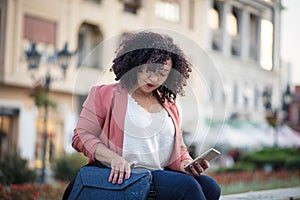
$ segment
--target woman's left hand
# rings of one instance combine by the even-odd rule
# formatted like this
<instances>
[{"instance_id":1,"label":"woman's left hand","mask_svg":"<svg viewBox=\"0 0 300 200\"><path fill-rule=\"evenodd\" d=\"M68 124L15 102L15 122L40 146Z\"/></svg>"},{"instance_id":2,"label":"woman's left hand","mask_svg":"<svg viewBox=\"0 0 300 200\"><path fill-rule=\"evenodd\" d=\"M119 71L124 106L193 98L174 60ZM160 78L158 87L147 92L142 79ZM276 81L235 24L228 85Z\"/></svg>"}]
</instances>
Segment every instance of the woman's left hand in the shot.
<instances>
[{"instance_id":1,"label":"woman's left hand","mask_svg":"<svg viewBox=\"0 0 300 200\"><path fill-rule=\"evenodd\" d=\"M194 176L198 176L206 170L209 166L209 162L207 160L203 160L202 163L196 162L192 165L190 166L191 172L184 169L184 167L191 161L189 160L183 160L181 163L181 171L189 175Z\"/></svg>"}]
</instances>

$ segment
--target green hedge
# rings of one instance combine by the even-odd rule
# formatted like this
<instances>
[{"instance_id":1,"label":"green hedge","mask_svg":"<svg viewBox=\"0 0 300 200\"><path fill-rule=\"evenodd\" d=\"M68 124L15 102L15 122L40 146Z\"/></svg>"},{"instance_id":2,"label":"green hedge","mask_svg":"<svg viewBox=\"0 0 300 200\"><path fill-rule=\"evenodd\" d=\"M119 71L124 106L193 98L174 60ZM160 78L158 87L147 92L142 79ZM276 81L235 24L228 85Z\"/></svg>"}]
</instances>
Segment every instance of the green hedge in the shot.
<instances>
[{"instance_id":1,"label":"green hedge","mask_svg":"<svg viewBox=\"0 0 300 200\"><path fill-rule=\"evenodd\" d=\"M13 155L6 155L1 158L0 163L0 181L3 185L20 184L29 182L33 183L36 180L37 176L36 172L28 167L28 161L25 159L21 158L19 154L15 154Z\"/></svg>"},{"instance_id":2,"label":"green hedge","mask_svg":"<svg viewBox=\"0 0 300 200\"><path fill-rule=\"evenodd\" d=\"M75 177L80 168L87 163L87 159L83 154L79 153L74 153L72 154L66 154L54 160L52 167L53 171L54 171L54 175L56 179L65 181L69 181L74 177Z\"/></svg>"},{"instance_id":3,"label":"green hedge","mask_svg":"<svg viewBox=\"0 0 300 200\"><path fill-rule=\"evenodd\" d=\"M219 168L214 172L219 173L230 172L247 171L253 171L257 168L256 167L253 163L245 162L236 162L234 166L230 167L221 167Z\"/></svg>"},{"instance_id":4,"label":"green hedge","mask_svg":"<svg viewBox=\"0 0 300 200\"><path fill-rule=\"evenodd\" d=\"M261 170L270 170L265 167L269 166L274 170L280 170L284 169L289 170L300 170L300 150L295 148L281 148L271 147L267 147L260 150L247 153L241 155L241 159L231 167L221 167L214 172L219 173L226 172L249 171L253 171L258 169Z\"/></svg>"},{"instance_id":5,"label":"green hedge","mask_svg":"<svg viewBox=\"0 0 300 200\"><path fill-rule=\"evenodd\" d=\"M273 169L277 170L286 169L291 170L295 169L299 169L300 164L300 152L298 149L292 148L286 148L268 147L248 154L242 157L242 161L247 162L249 162L255 164L256 168L261 169L265 166L267 165L271 165Z\"/></svg>"}]
</instances>

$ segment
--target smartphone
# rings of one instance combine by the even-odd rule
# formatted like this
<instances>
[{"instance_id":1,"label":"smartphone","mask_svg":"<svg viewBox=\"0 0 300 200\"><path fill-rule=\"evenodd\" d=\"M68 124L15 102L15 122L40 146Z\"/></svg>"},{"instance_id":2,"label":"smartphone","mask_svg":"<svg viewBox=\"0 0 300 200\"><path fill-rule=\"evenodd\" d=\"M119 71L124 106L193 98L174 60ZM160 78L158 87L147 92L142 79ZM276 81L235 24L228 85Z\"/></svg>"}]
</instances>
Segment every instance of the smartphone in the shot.
<instances>
[{"instance_id":1,"label":"smartphone","mask_svg":"<svg viewBox=\"0 0 300 200\"><path fill-rule=\"evenodd\" d=\"M191 164L192 166L195 162L199 162L200 164L200 166L203 160L207 160L208 162L219 156L221 153L217 150L213 148L211 148L196 158L185 166L184 169L190 172L191 172L190 167Z\"/></svg>"}]
</instances>

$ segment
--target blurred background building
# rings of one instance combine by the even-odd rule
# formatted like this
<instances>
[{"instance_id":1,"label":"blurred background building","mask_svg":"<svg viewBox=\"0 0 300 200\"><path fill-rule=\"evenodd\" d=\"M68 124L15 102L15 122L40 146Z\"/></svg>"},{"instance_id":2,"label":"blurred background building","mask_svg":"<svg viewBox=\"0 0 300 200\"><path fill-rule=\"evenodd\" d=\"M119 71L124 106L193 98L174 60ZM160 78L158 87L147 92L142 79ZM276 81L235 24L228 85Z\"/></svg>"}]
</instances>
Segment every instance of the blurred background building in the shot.
<instances>
[{"instance_id":1,"label":"blurred background building","mask_svg":"<svg viewBox=\"0 0 300 200\"><path fill-rule=\"evenodd\" d=\"M280 25L281 1L275 0L114 0L0 0L0 144L0 154L19 152L23 157L29 159L34 166L41 167L44 149L46 164L54 157L64 152L72 152L71 143L72 132L82 104L92 85L96 84L100 75L107 71L108 62L106 49L98 48L94 49L99 43L104 42L116 35L125 34L133 30L154 27L176 31L188 38L203 49L212 61L223 82L206 77L206 81L209 95L200 96L207 93L199 88L201 111L201 126L199 130L208 130L204 127L230 120L238 120L255 124L265 124L265 109L276 109L281 110L282 96L285 88L283 78L284 67L280 61ZM195 116L189 114L183 124L183 129L186 133L191 135L190 124L195 123ZM64 47L68 47L67 55L71 56L67 66L63 66L59 59L59 52L63 52ZM32 66L28 56L32 49L40 54L38 65ZM211 117L211 109L225 111ZM37 97L46 98L47 110ZM49 90L44 94L38 92L48 84ZM268 102L263 101L263 94L268 94L267 98ZM194 145L195 150L200 152L200 146ZM197 80L193 80L193 87L197 87ZM189 56L193 60L197 52ZM45 132L47 136L47 141L44 137ZM85 60L88 55L89 59Z\"/></svg>"}]
</instances>

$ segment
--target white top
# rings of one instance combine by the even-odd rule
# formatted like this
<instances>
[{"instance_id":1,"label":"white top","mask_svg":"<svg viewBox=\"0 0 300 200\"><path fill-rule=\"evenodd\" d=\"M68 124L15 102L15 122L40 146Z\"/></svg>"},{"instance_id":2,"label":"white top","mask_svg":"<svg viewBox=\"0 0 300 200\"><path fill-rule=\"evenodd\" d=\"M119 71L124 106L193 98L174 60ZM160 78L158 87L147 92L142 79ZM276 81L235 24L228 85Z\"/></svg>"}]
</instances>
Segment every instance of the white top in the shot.
<instances>
[{"instance_id":1,"label":"white top","mask_svg":"<svg viewBox=\"0 0 300 200\"><path fill-rule=\"evenodd\" d=\"M151 113L146 110L139 105L129 94L128 96L128 102L127 111L125 116L124 127L123 156L127 160L131 166L138 167L144 167L150 169L163 169L167 164L169 160L171 153L173 149L175 130L172 120L169 116L165 109L155 113Z\"/></svg>"}]
</instances>

